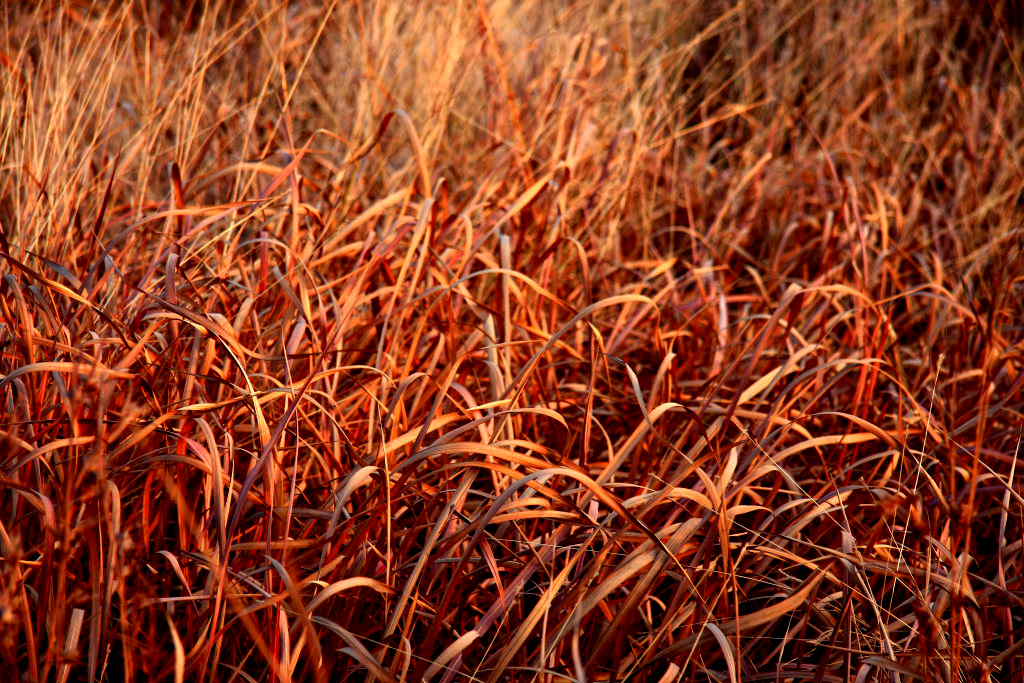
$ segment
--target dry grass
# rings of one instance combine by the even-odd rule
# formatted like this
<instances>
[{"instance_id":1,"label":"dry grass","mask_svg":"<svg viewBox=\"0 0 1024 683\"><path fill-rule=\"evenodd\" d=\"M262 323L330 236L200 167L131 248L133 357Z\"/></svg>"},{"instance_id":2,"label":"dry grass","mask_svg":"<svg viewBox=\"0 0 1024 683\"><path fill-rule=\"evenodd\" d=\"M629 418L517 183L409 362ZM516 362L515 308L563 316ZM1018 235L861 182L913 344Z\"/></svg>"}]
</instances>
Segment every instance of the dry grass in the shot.
<instances>
[{"instance_id":1,"label":"dry grass","mask_svg":"<svg viewBox=\"0 0 1024 683\"><path fill-rule=\"evenodd\" d=\"M188 12L155 2L5 4L0 59L0 402L0 662L23 681L421 681L1024 681L1024 502L1019 461L1024 423L1024 51L1018 3L761 1L477 2L216 0Z\"/></svg>"}]
</instances>

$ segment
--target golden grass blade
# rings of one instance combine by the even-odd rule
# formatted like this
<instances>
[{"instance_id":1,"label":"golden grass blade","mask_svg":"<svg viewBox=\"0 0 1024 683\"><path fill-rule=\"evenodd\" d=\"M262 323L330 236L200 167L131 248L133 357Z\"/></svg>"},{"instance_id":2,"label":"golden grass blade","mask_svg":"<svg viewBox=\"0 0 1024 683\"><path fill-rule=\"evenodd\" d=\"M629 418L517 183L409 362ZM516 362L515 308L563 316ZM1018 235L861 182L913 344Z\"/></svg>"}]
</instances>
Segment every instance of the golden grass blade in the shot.
<instances>
[{"instance_id":1,"label":"golden grass blade","mask_svg":"<svg viewBox=\"0 0 1024 683\"><path fill-rule=\"evenodd\" d=\"M334 596L354 588L367 587L383 594L390 594L394 593L393 589L378 581L367 577L353 577L338 581L325 588L312 600L306 606L306 610L309 615L312 615L316 608Z\"/></svg>"},{"instance_id":2,"label":"golden grass blade","mask_svg":"<svg viewBox=\"0 0 1024 683\"><path fill-rule=\"evenodd\" d=\"M64 645L65 652L72 655L76 653L80 637L85 614L85 610L74 607ZM58 678L58 683L66 683L70 674L71 668L71 663L66 663L61 665L60 672Z\"/></svg>"},{"instance_id":3,"label":"golden grass blade","mask_svg":"<svg viewBox=\"0 0 1024 683\"><path fill-rule=\"evenodd\" d=\"M394 113L400 118L405 125L417 162L422 183L422 188L423 194L429 198L434 190L425 150L423 148L420 137L410 116L405 110L396 110Z\"/></svg>"},{"instance_id":4,"label":"golden grass blade","mask_svg":"<svg viewBox=\"0 0 1024 683\"><path fill-rule=\"evenodd\" d=\"M3 376L0 380L0 387L16 378L31 373L40 372L75 373L97 382L115 379L129 380L136 377L134 373L111 369L100 365L88 365L81 363L71 362L43 361L20 367Z\"/></svg>"},{"instance_id":5,"label":"golden grass blade","mask_svg":"<svg viewBox=\"0 0 1024 683\"><path fill-rule=\"evenodd\" d=\"M169 614L166 617L167 624L172 638L174 653L174 679L175 683L184 683L185 677L185 666L186 660L184 648L182 642L175 626Z\"/></svg>"},{"instance_id":6,"label":"golden grass blade","mask_svg":"<svg viewBox=\"0 0 1024 683\"><path fill-rule=\"evenodd\" d=\"M423 681L430 681L441 671L445 668L448 663L458 656L468 647L479 638L480 634L475 630L470 630L463 634L443 651L438 657L431 662L423 677Z\"/></svg>"},{"instance_id":7,"label":"golden grass blade","mask_svg":"<svg viewBox=\"0 0 1024 683\"><path fill-rule=\"evenodd\" d=\"M744 631L773 622L804 604L807 598L825 576L825 572L819 572L810 579L799 589L786 598L768 607L741 616L738 620L721 622L718 626L721 634L731 634L739 630ZM702 628L696 635L683 639L664 649L646 661L645 665L653 662L691 649L700 644L702 640L708 636L708 631Z\"/></svg>"},{"instance_id":8,"label":"golden grass blade","mask_svg":"<svg viewBox=\"0 0 1024 683\"><path fill-rule=\"evenodd\" d=\"M722 651L726 662L730 683L738 683L737 668L738 670L734 649L723 631L716 625L716 624L708 622L705 627L714 637Z\"/></svg>"},{"instance_id":9,"label":"golden grass blade","mask_svg":"<svg viewBox=\"0 0 1024 683\"><path fill-rule=\"evenodd\" d=\"M797 365L802 358L820 349L819 345L808 345L798 351L788 358L785 363L774 370L765 374L745 389L741 394L738 401L740 405L746 404L777 382L784 376L797 371Z\"/></svg>"}]
</instances>

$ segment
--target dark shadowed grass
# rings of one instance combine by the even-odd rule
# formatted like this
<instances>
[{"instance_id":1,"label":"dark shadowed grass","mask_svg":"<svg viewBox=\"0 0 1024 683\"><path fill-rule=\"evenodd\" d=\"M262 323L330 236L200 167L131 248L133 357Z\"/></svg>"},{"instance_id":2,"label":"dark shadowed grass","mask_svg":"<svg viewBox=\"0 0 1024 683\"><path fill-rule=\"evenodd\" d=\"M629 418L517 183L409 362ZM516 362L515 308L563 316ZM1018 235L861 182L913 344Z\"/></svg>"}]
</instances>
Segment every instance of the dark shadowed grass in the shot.
<instances>
[{"instance_id":1,"label":"dark shadowed grass","mask_svg":"<svg viewBox=\"0 0 1024 683\"><path fill-rule=\"evenodd\" d=\"M0 59L0 659L16 681L200 681L1015 681L1024 677L1024 495L1018 463L1024 431L1024 56L1018 3L902 2L310 2L94 4L70 1L5 7Z\"/></svg>"}]
</instances>

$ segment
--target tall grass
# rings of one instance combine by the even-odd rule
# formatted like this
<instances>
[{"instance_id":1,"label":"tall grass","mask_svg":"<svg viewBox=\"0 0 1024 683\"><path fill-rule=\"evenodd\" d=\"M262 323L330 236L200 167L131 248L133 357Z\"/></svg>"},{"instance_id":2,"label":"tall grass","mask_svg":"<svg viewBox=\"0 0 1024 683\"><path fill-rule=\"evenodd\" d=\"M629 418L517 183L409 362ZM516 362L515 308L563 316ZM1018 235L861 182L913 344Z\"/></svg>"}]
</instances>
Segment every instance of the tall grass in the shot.
<instances>
[{"instance_id":1,"label":"tall grass","mask_svg":"<svg viewBox=\"0 0 1024 683\"><path fill-rule=\"evenodd\" d=\"M610 2L356 0L97 4L67 1L5 6L0 51L0 436L0 660L11 681L172 681L1012 681L1024 679L1024 488L1018 463L1024 431L1024 53L1018 4L919 0L868 2L618 0Z\"/></svg>"}]
</instances>

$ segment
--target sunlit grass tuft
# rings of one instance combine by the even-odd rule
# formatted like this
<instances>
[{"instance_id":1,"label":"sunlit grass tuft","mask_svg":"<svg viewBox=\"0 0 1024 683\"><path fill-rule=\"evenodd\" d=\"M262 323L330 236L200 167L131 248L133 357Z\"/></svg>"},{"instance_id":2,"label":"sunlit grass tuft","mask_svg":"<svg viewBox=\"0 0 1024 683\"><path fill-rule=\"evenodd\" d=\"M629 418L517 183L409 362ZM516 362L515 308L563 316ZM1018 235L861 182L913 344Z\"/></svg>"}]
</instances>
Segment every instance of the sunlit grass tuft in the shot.
<instances>
[{"instance_id":1,"label":"sunlit grass tuft","mask_svg":"<svg viewBox=\"0 0 1024 683\"><path fill-rule=\"evenodd\" d=\"M1018 464L1024 430L1024 171L1024 48L1016 3L836 2L294 2L101 3L63 1L5 8L0 65L0 660L18 681L420 681L1012 681L1024 677L1024 504Z\"/></svg>"}]
</instances>

